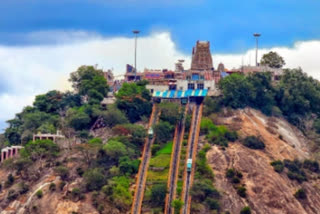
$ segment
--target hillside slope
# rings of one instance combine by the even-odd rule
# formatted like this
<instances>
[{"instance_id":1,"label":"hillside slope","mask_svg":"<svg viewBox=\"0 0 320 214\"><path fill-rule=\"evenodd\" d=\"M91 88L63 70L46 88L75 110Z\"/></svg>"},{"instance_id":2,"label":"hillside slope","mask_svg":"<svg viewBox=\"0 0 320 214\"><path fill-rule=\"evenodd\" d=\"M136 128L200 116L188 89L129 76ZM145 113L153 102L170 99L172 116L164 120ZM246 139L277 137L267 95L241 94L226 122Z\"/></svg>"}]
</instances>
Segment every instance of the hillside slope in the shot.
<instances>
[{"instance_id":1,"label":"hillside slope","mask_svg":"<svg viewBox=\"0 0 320 214\"><path fill-rule=\"evenodd\" d=\"M221 205L222 210L227 210L231 213L239 213L244 206L250 206L252 213L274 214L281 213L319 213L320 207L320 180L317 174L309 172L307 181L300 184L296 181L290 180L285 172L279 173L275 172L270 162L277 160L282 160L287 159L292 160L297 159L301 160L312 159L312 155L308 146L308 141L299 130L294 127L281 118L267 117L258 111L252 109L246 108L247 109L234 111L231 114L227 113L215 119L220 123L237 130L241 138L252 135L257 136L265 142L265 150L253 150L243 146L240 142L230 143L228 147L224 150L215 145L207 152L207 159L215 174L215 185L222 194ZM247 197L243 198L238 195L236 190L231 183L226 177L226 171L231 168L234 168L242 173L243 178L241 179L247 190ZM301 188L305 190L307 198L303 200L299 200L294 197L294 193Z\"/></svg>"}]
</instances>

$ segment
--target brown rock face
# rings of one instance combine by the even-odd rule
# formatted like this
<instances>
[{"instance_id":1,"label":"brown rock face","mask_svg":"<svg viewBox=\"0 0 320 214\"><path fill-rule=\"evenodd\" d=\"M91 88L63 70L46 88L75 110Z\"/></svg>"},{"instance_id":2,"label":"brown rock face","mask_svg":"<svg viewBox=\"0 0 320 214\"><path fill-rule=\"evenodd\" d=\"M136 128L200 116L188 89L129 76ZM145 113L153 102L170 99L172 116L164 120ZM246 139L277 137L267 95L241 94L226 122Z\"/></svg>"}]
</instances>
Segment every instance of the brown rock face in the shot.
<instances>
[{"instance_id":1,"label":"brown rock face","mask_svg":"<svg viewBox=\"0 0 320 214\"><path fill-rule=\"evenodd\" d=\"M270 164L271 161L288 159L292 160L297 159L303 160L307 158L311 158L311 154L308 148L308 140L304 138L301 132L282 119L276 118L269 118L257 111L250 109L236 111L234 115L223 118L219 118L222 123L239 128L238 132L242 137L250 135L259 136L264 142L267 147L263 150L253 150L243 146L240 142L230 143L227 149L223 150L214 145L207 155L208 161L215 173L215 185L222 193L222 198L221 202L222 210L227 210L231 213L239 213L242 208L247 205L251 207L252 213L263 214L291 214L320 213L320 182L316 175L312 177L308 174L308 181L301 184L288 178L285 172L279 173L275 172ZM225 175L228 168L234 168L242 172L243 176L242 180L247 190L247 198L241 198ZM298 200L293 195L300 188L304 188L308 199Z\"/></svg>"}]
</instances>

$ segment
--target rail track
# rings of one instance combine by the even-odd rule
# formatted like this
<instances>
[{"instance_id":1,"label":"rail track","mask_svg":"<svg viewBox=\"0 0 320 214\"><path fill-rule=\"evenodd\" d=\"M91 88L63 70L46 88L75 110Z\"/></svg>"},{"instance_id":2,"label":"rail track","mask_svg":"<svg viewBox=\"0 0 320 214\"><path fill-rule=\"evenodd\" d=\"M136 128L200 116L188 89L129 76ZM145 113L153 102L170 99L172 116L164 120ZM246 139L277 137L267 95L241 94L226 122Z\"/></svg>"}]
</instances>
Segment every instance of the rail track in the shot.
<instances>
[{"instance_id":1,"label":"rail track","mask_svg":"<svg viewBox=\"0 0 320 214\"><path fill-rule=\"evenodd\" d=\"M180 213L183 214L189 214L190 212L191 198L189 194L191 187L192 187L195 168L195 164L197 149L199 135L202 112L203 104L196 104L194 108L195 108L193 114L191 125L191 128L189 133L189 137L187 151L186 161L184 173L184 180L182 194L181 198L183 202L183 205ZM187 166L187 161L188 159L192 159L192 166L190 171L188 173Z\"/></svg>"},{"instance_id":2,"label":"rail track","mask_svg":"<svg viewBox=\"0 0 320 214\"><path fill-rule=\"evenodd\" d=\"M132 205L131 212L133 214L140 214L141 212L142 203L144 195L145 186L147 174L151 152L151 148L154 141L154 136L150 139L148 135L143 150L143 151L137 179L136 183L136 187ZM155 104L153 108L149 123L148 128L152 127L157 121L159 117L159 111Z\"/></svg>"},{"instance_id":3,"label":"rail track","mask_svg":"<svg viewBox=\"0 0 320 214\"><path fill-rule=\"evenodd\" d=\"M181 147L184 135L185 125L186 116L188 108L188 104L187 103L183 117L178 123L176 126L176 128L173 147L173 151L171 156L171 160L167 188L168 188L168 192L166 196L165 206L164 213L167 214L171 214L175 212L171 206L171 205L176 196L176 187L178 178Z\"/></svg>"}]
</instances>

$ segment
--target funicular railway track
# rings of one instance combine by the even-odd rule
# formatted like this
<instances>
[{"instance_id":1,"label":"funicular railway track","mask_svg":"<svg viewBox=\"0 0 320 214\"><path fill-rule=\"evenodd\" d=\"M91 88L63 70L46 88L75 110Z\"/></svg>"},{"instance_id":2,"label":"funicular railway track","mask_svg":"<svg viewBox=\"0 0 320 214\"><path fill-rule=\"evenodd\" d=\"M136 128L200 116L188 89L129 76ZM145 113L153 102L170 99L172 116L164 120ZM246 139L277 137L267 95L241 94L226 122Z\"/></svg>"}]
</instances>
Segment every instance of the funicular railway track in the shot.
<instances>
[{"instance_id":1,"label":"funicular railway track","mask_svg":"<svg viewBox=\"0 0 320 214\"><path fill-rule=\"evenodd\" d=\"M191 198L189 194L189 192L192 186L195 167L195 164L197 149L199 135L202 112L203 104L196 104L194 108L194 109L189 137L187 151L186 161L186 165L184 173L184 180L182 194L181 198L183 202L183 205L180 213L183 214L189 214L190 212L190 208ZM188 166L187 161L188 159L192 159L192 162L191 169L188 170Z\"/></svg>"},{"instance_id":2,"label":"funicular railway track","mask_svg":"<svg viewBox=\"0 0 320 214\"><path fill-rule=\"evenodd\" d=\"M172 202L175 198L176 194L176 187L178 178L179 168L180 155L181 149L181 145L183 140L185 127L186 114L188 110L188 103L185 108L185 111L183 117L176 126L174 141L173 147L173 151L171 157L170 169L169 173L168 182L167 188L168 186L168 192L166 196L165 206L164 213L167 214L172 214L174 211L172 207L171 206Z\"/></svg>"},{"instance_id":3,"label":"funicular railway track","mask_svg":"<svg viewBox=\"0 0 320 214\"><path fill-rule=\"evenodd\" d=\"M136 182L136 187L132 205L131 212L133 214L140 214L141 212L142 203L144 194L145 186L147 174L149 162L151 154L151 148L154 141L154 136L150 139L148 135L147 137L142 154L141 162L139 168L138 176ZM157 121L159 117L159 109L155 106L157 105L153 105L153 108L149 123L148 128L152 127Z\"/></svg>"}]
</instances>

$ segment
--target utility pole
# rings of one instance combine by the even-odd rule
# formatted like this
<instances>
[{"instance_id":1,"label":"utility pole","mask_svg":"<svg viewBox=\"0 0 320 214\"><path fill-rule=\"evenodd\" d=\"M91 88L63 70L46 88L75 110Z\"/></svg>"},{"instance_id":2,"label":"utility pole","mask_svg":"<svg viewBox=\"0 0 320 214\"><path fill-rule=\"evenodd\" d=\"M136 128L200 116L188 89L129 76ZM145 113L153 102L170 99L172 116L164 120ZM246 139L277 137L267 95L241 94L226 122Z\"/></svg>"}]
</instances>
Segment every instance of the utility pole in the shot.
<instances>
[{"instance_id":1,"label":"utility pole","mask_svg":"<svg viewBox=\"0 0 320 214\"><path fill-rule=\"evenodd\" d=\"M258 66L258 38L262 35L259 33L254 33L253 35L256 39L256 66Z\"/></svg>"},{"instance_id":2,"label":"utility pole","mask_svg":"<svg viewBox=\"0 0 320 214\"><path fill-rule=\"evenodd\" d=\"M137 69L136 62L137 48L137 40L138 34L141 32L138 30L134 30L132 31L135 36L135 48L134 52L135 50L134 57L134 66L135 72L134 70L135 74L134 81L136 81L136 77Z\"/></svg>"}]
</instances>

